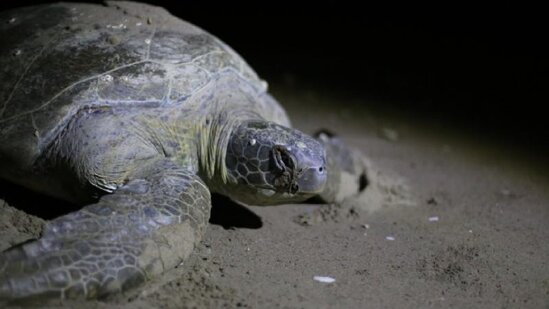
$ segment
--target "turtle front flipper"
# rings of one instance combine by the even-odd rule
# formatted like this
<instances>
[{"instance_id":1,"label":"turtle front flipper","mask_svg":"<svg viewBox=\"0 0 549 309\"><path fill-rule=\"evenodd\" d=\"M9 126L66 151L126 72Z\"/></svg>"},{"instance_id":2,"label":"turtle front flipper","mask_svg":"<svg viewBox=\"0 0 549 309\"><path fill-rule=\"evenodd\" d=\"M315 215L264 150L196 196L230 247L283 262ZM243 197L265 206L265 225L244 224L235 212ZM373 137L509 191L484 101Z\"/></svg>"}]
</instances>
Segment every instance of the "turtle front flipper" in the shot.
<instances>
[{"instance_id":1,"label":"turtle front flipper","mask_svg":"<svg viewBox=\"0 0 549 309\"><path fill-rule=\"evenodd\" d=\"M211 205L209 190L198 176L180 168L169 159L160 159L147 167L143 167L137 176L111 194L103 196L97 203L85 207L78 211L58 218L48 223L42 238L38 240L12 248L0 254L0 303L21 300L25 301L47 298L97 298L135 286L154 276L178 265L187 258L201 238L208 222Z\"/></svg>"},{"instance_id":2,"label":"turtle front flipper","mask_svg":"<svg viewBox=\"0 0 549 309\"><path fill-rule=\"evenodd\" d=\"M326 150L326 155L328 175L327 183L323 192L318 197L324 201L330 203L340 203L347 197L355 195L365 189L368 184L367 170L366 165L360 152L348 146L341 138L326 130L321 130L314 135L319 140Z\"/></svg>"}]
</instances>

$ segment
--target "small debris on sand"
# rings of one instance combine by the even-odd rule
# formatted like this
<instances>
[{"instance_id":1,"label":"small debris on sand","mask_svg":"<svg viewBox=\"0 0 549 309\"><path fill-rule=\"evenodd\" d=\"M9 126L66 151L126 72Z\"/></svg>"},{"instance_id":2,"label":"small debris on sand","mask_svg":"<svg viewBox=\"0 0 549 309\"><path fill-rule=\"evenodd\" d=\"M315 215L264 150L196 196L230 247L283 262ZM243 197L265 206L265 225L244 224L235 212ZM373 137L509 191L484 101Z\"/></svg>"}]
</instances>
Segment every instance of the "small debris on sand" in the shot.
<instances>
[{"instance_id":1,"label":"small debris on sand","mask_svg":"<svg viewBox=\"0 0 549 309\"><path fill-rule=\"evenodd\" d=\"M427 202L428 205L436 205L434 206L438 205L438 201L433 197L432 197L428 199Z\"/></svg>"},{"instance_id":2,"label":"small debris on sand","mask_svg":"<svg viewBox=\"0 0 549 309\"><path fill-rule=\"evenodd\" d=\"M395 239L395 237L391 236L386 236L385 239L389 241L394 241Z\"/></svg>"},{"instance_id":3,"label":"small debris on sand","mask_svg":"<svg viewBox=\"0 0 549 309\"><path fill-rule=\"evenodd\" d=\"M327 276L315 276L312 278L316 281L324 283L332 283L336 281L334 278Z\"/></svg>"},{"instance_id":4,"label":"small debris on sand","mask_svg":"<svg viewBox=\"0 0 549 309\"><path fill-rule=\"evenodd\" d=\"M387 140L394 142L398 141L399 139L399 135L398 131L395 130L390 128L382 128L381 132L381 136Z\"/></svg>"},{"instance_id":5,"label":"small debris on sand","mask_svg":"<svg viewBox=\"0 0 549 309\"><path fill-rule=\"evenodd\" d=\"M516 198L520 196L516 194L516 193L506 188L504 188L500 190L499 193L501 195L504 197L509 198Z\"/></svg>"},{"instance_id":6,"label":"small debris on sand","mask_svg":"<svg viewBox=\"0 0 549 309\"><path fill-rule=\"evenodd\" d=\"M428 220L430 222L435 222L439 221L439 217L437 216L431 216L433 217L429 217Z\"/></svg>"}]
</instances>

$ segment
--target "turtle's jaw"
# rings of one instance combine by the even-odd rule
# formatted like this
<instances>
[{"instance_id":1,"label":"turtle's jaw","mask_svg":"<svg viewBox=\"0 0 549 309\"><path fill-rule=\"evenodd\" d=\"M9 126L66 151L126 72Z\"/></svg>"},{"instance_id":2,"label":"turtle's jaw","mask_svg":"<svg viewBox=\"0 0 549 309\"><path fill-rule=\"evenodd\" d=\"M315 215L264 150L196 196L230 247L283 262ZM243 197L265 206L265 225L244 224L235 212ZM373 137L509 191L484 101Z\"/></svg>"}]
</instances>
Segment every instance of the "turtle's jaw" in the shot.
<instances>
[{"instance_id":1,"label":"turtle's jaw","mask_svg":"<svg viewBox=\"0 0 549 309\"><path fill-rule=\"evenodd\" d=\"M325 166L321 166L317 167L311 167L306 170L302 172L301 177L297 178L297 183L299 190L300 194L312 195L319 194L323 192L326 185L327 179L327 172Z\"/></svg>"}]
</instances>

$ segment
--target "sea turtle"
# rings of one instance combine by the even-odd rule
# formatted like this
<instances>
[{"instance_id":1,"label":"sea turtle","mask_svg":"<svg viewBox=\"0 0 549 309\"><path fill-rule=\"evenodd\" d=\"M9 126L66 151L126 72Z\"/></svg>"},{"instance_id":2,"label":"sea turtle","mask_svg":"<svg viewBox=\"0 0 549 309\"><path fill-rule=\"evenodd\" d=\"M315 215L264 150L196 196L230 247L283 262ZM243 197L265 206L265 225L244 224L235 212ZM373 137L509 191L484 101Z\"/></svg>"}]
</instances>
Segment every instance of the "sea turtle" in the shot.
<instances>
[{"instance_id":1,"label":"sea turtle","mask_svg":"<svg viewBox=\"0 0 549 309\"><path fill-rule=\"evenodd\" d=\"M350 175L358 184L362 169L358 156L338 139L326 133L314 138L292 128L285 112L267 90L266 83L230 48L212 35L153 6L129 2L106 2L105 5L62 3L15 9L0 14L0 177L34 190L83 205L81 209L48 222L41 238L9 249L0 254L0 299L95 298L132 287L176 266L186 259L204 233L210 213L210 192L218 192L244 204L267 205L303 201L316 195L332 203L342 198L341 178Z\"/></svg>"}]
</instances>

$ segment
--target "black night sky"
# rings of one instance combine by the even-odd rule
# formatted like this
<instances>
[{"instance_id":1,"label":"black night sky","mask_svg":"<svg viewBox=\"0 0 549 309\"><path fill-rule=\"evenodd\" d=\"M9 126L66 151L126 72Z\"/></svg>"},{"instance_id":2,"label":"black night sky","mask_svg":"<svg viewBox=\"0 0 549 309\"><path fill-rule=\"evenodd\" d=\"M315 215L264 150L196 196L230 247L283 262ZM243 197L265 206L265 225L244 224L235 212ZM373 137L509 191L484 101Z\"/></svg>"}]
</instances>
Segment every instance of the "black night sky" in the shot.
<instances>
[{"instance_id":1,"label":"black night sky","mask_svg":"<svg viewBox=\"0 0 549 309\"><path fill-rule=\"evenodd\" d=\"M283 82L291 78L307 87L332 90L349 96L366 98L427 119L441 119L470 131L488 135L525 146L548 150L549 146L545 141L549 135L545 110L549 97L547 89L548 56L546 22L541 10L509 2L441 4L423 3L368 3L364 6L337 1L330 1L324 4L312 3L308 5L281 1L245 3L197 1L145 1L166 7L170 12L203 28L219 37L241 54L262 77L272 82ZM2 3L3 9L48 1L19 1L15 3Z\"/></svg>"}]
</instances>

